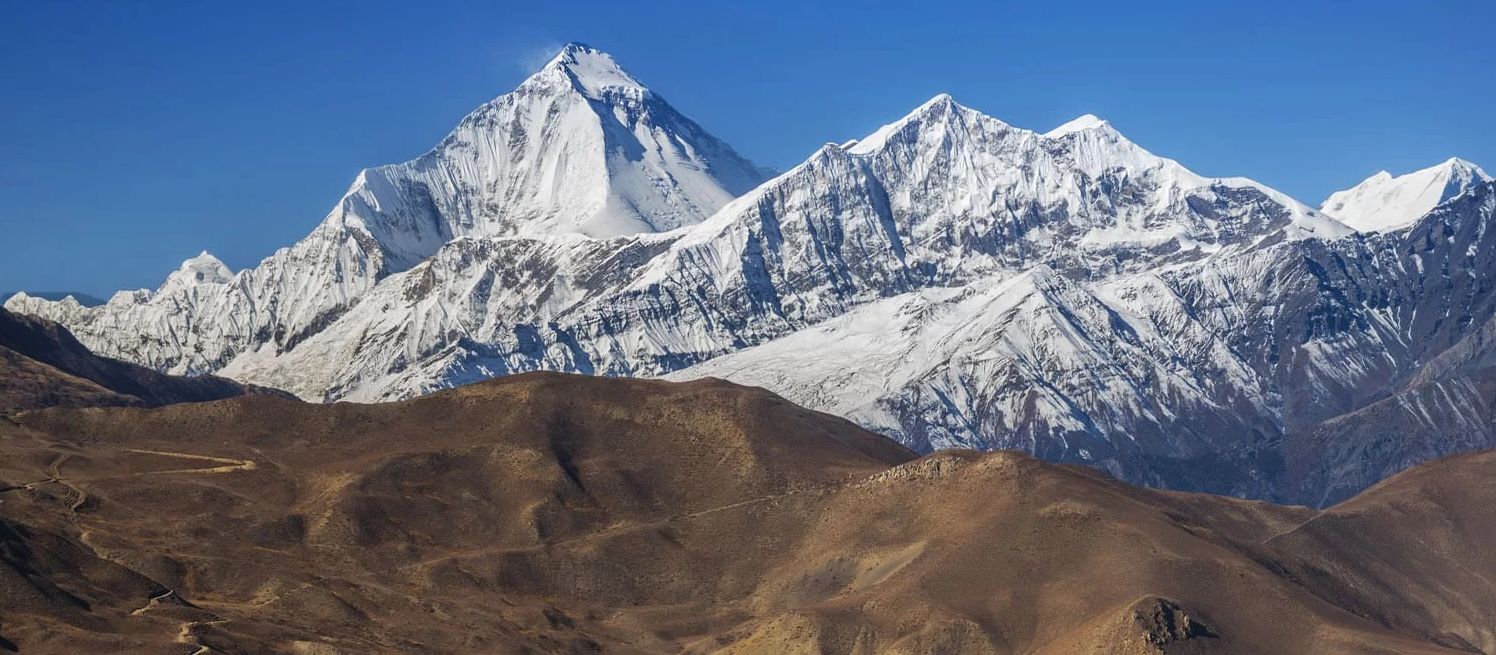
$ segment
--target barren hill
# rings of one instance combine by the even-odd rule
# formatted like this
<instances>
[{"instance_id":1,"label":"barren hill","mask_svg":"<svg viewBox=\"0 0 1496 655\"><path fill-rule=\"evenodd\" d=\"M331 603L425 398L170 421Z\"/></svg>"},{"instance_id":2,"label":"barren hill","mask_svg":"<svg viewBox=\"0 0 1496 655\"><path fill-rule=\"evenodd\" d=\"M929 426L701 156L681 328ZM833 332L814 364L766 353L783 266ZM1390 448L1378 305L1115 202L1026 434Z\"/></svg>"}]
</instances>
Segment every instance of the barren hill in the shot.
<instances>
[{"instance_id":1,"label":"barren hill","mask_svg":"<svg viewBox=\"0 0 1496 655\"><path fill-rule=\"evenodd\" d=\"M921 458L843 420L803 409L761 390L709 379L683 383L526 373L399 403L314 405L264 395L157 408L51 409L16 412L0 428L0 644L24 652L677 652L1496 652L1496 560L1485 547L1496 534L1496 453L1465 455L1422 466L1328 511L1135 488L1086 469L1046 464L1019 453L947 451Z\"/></svg>"}]
</instances>

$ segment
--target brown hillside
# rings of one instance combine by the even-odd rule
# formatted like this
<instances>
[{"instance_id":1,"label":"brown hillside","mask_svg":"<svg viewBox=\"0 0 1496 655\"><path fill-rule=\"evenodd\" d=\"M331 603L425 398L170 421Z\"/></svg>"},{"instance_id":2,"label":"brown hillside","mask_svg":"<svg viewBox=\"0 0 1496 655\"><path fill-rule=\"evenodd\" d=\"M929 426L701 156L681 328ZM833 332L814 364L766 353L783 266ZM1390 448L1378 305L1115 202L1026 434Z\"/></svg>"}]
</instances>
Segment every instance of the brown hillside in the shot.
<instances>
[{"instance_id":1,"label":"brown hillside","mask_svg":"<svg viewBox=\"0 0 1496 655\"><path fill-rule=\"evenodd\" d=\"M1496 531L1496 453L1462 456L1419 467L1327 512L1130 487L1088 470L1046 464L1016 453L944 452L915 460L904 448L837 418L804 410L764 391L708 379L684 384L527 373L391 405L311 405L263 395L153 409L55 409L21 412L0 425L0 556L0 635L22 652L594 652L1069 653L1082 652L1494 652L1496 562L1484 548Z\"/></svg>"}]
</instances>

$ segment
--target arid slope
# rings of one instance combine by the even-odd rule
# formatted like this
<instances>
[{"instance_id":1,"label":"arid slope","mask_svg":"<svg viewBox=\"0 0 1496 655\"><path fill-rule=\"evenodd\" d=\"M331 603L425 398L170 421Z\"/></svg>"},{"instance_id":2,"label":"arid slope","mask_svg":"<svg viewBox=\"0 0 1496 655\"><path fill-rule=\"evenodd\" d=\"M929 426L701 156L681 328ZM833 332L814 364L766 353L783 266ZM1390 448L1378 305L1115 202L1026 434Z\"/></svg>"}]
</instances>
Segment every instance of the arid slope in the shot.
<instances>
[{"instance_id":1,"label":"arid slope","mask_svg":"<svg viewBox=\"0 0 1496 655\"><path fill-rule=\"evenodd\" d=\"M261 395L159 408L53 409L15 412L0 428L0 637L23 652L133 651L144 652L663 652L1495 652L1496 560L1485 547L1496 534L1496 453L1461 456L1414 469L1328 512L1134 488L1082 469L1046 464L1020 454L951 451L920 458L843 420L804 410L764 391L711 380L680 383L528 373L395 404L321 406Z\"/></svg>"}]
</instances>

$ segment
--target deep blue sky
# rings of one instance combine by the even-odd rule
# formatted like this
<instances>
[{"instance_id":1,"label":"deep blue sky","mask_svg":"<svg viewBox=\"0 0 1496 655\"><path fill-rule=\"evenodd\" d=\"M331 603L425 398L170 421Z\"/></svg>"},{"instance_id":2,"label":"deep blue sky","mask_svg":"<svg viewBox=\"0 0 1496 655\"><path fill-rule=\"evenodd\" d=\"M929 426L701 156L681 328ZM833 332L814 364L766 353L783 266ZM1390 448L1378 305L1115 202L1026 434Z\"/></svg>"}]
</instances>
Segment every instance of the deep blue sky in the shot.
<instances>
[{"instance_id":1,"label":"deep blue sky","mask_svg":"<svg viewBox=\"0 0 1496 655\"><path fill-rule=\"evenodd\" d=\"M176 264L206 247L239 269L306 234L331 207L360 168L413 158L435 143L471 108L512 88L563 42L577 40L602 48L681 110L761 164L788 168L822 143L863 135L944 90L961 102L1014 124L1044 130L1087 111L1106 117L1133 140L1205 174L1251 176L1311 203L1380 169L1404 172L1458 155L1496 169L1495 2L947 2L927 8L911 2L564 2L132 3L0 0L0 289L76 290L105 295L119 288L155 287Z\"/></svg>"}]
</instances>

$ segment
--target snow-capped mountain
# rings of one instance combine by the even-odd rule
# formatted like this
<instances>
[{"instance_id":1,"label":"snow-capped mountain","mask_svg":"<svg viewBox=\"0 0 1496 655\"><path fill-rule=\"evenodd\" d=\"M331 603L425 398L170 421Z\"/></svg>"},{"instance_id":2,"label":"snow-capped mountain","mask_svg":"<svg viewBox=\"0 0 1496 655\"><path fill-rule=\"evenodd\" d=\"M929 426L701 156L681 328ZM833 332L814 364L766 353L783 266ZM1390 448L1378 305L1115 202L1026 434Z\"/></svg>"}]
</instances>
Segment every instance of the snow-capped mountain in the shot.
<instances>
[{"instance_id":1,"label":"snow-capped mountain","mask_svg":"<svg viewBox=\"0 0 1496 655\"><path fill-rule=\"evenodd\" d=\"M242 353L264 349L283 353L333 323L381 280L425 261L446 244L459 238L516 235L556 238L570 235L611 236L660 231L697 223L737 195L757 185L767 175L647 89L606 54L584 45L572 43L512 92L490 101L467 116L437 147L413 161L363 170L336 206L309 236L235 276L207 254L189 261L157 291L122 292L98 309L49 303L21 295L7 302L13 310L55 317L97 352L176 373L203 373L221 370Z\"/></svg>"},{"instance_id":2,"label":"snow-capped mountain","mask_svg":"<svg viewBox=\"0 0 1496 655\"><path fill-rule=\"evenodd\" d=\"M573 44L517 89L476 110L437 148L414 161L365 171L311 236L236 274L206 254L188 261L156 291L123 292L97 309L19 296L5 306L59 320L101 353L176 372L211 371L323 401L403 398L492 376L539 369L628 376L720 377L770 388L800 403L845 415L916 447L1022 448L1051 459L1087 463L1136 482L1316 503L1351 492L1408 464L1474 443L1496 443L1495 430L1466 431L1460 439L1394 443L1391 436L1368 437L1368 448L1349 447L1336 436L1366 432L1346 416L1402 399L1437 422L1476 421L1452 408L1480 382L1481 326L1496 325L1489 280L1496 260L1486 236L1493 187L1474 166L1446 165L1445 189L1409 228L1362 232L1249 179L1203 177L1130 141L1105 120L1087 115L1043 133L1012 126L940 95L861 139L822 146L801 164L771 179L649 92L602 52ZM1387 221L1377 198L1410 213L1428 198L1363 186L1335 196L1334 215L1360 226Z\"/></svg>"},{"instance_id":3,"label":"snow-capped mountain","mask_svg":"<svg viewBox=\"0 0 1496 655\"><path fill-rule=\"evenodd\" d=\"M1406 227L1439 205L1468 191L1473 187L1493 179L1487 173L1473 163L1457 158L1451 158L1441 164L1396 177L1385 171L1378 172L1354 187L1330 195L1321 206L1321 212L1363 232L1390 231Z\"/></svg>"},{"instance_id":4,"label":"snow-capped mountain","mask_svg":"<svg viewBox=\"0 0 1496 655\"><path fill-rule=\"evenodd\" d=\"M1103 123L1052 137L1016 128L939 96L849 147L825 145L802 164L729 204L702 224L672 232L613 240L504 238L457 239L424 264L387 280L337 324L288 353L262 349L234 361L224 373L286 388L311 398L372 400L403 397L487 376L541 368L615 375L656 375L794 332L874 300L922 288L954 285L1043 265L1084 280L1196 260L1223 248L1244 246L1264 239L1346 234L1349 230L1250 180L1205 178L1143 150Z\"/></svg>"},{"instance_id":5,"label":"snow-capped mountain","mask_svg":"<svg viewBox=\"0 0 1496 655\"><path fill-rule=\"evenodd\" d=\"M1489 345L1496 321L1496 289L1489 281L1496 266L1496 184L1487 182L1437 208L1405 231L1359 237L1266 242L1194 261L1090 282L1075 282L1038 266L1011 278L982 279L959 287L919 290L866 305L807 329L674 372L672 378L720 377L768 388L813 408L845 415L921 450L955 447L1024 449L1053 460L1092 464L1134 481L1323 505L1334 502L1412 464L1463 450L1496 446L1496 413L1486 399L1496 380L1496 350Z\"/></svg>"},{"instance_id":6,"label":"snow-capped mountain","mask_svg":"<svg viewBox=\"0 0 1496 655\"><path fill-rule=\"evenodd\" d=\"M519 87L471 112L434 150L411 162L364 171L350 192L354 213L347 220L360 222L403 269L426 259L452 239L467 236L551 236L573 233L603 237L662 231L696 223L763 180L764 173L679 113L617 65L610 55L580 44L571 44Z\"/></svg>"}]
</instances>

